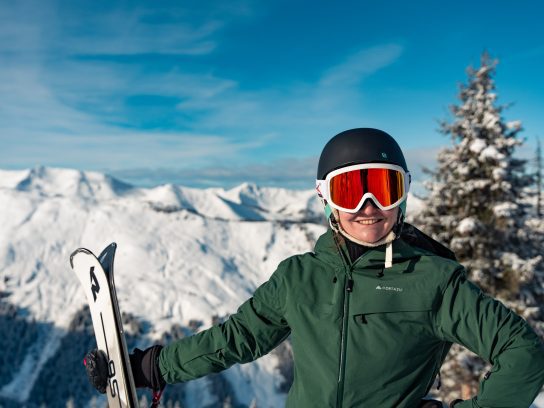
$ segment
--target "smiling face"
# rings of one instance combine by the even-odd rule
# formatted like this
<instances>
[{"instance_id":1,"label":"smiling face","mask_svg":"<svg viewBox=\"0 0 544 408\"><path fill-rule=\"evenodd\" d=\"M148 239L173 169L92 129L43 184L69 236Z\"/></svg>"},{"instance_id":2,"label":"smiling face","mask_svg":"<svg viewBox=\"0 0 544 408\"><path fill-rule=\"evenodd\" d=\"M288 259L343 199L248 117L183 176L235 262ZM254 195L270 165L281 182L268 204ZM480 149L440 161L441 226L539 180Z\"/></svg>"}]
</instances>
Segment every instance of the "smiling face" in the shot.
<instances>
[{"instance_id":1,"label":"smiling face","mask_svg":"<svg viewBox=\"0 0 544 408\"><path fill-rule=\"evenodd\" d=\"M385 211L381 210L369 199L365 202L363 206L358 212L353 214L339 211L339 220L340 224L346 233L355 238L363 242L374 243L385 237L395 225L397 219L399 208L398 206L390 210Z\"/></svg>"}]
</instances>

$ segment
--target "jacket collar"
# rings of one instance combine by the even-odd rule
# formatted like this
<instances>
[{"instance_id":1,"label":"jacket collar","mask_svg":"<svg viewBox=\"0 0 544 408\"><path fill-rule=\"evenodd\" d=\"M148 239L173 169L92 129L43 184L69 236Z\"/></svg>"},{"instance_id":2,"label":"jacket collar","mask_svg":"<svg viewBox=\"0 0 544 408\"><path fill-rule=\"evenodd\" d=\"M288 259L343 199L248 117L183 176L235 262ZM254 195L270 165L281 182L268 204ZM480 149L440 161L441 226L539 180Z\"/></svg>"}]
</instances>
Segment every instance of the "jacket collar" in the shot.
<instances>
[{"instance_id":1,"label":"jacket collar","mask_svg":"<svg viewBox=\"0 0 544 408\"><path fill-rule=\"evenodd\" d=\"M318 240L315 246L314 251L318 258L336 267L348 265L354 269L374 268L378 268L384 265L385 253L385 245L371 248L351 265L345 243L340 239L336 238L338 245L335 241L334 232L329 228ZM418 258L426 253L425 251L410 245L400 238L393 242L393 265ZM343 251L343 256L339 251Z\"/></svg>"}]
</instances>

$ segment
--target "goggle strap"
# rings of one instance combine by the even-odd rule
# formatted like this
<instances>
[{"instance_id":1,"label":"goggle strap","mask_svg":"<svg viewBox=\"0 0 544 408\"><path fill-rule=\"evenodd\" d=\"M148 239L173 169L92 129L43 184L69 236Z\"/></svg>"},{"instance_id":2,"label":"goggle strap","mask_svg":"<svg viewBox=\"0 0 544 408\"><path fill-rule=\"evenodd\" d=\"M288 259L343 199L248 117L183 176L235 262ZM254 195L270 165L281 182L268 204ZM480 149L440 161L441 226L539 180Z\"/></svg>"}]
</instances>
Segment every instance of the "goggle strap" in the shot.
<instances>
[{"instance_id":1,"label":"goggle strap","mask_svg":"<svg viewBox=\"0 0 544 408\"><path fill-rule=\"evenodd\" d=\"M332 214L332 210L329 204L325 202L326 204L324 209L327 220L328 219L330 218Z\"/></svg>"}]
</instances>

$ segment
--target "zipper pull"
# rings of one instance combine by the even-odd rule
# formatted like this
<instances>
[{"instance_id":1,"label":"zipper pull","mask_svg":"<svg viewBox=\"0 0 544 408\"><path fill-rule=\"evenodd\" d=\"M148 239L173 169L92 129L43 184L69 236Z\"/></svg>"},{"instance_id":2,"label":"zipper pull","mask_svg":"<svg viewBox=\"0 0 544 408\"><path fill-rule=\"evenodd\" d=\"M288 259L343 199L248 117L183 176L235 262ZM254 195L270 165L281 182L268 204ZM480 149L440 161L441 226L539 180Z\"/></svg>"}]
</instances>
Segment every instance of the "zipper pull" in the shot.
<instances>
[{"instance_id":1,"label":"zipper pull","mask_svg":"<svg viewBox=\"0 0 544 408\"><path fill-rule=\"evenodd\" d=\"M351 279L350 278L347 282L346 289L346 291L351 293L353 291L354 281Z\"/></svg>"}]
</instances>

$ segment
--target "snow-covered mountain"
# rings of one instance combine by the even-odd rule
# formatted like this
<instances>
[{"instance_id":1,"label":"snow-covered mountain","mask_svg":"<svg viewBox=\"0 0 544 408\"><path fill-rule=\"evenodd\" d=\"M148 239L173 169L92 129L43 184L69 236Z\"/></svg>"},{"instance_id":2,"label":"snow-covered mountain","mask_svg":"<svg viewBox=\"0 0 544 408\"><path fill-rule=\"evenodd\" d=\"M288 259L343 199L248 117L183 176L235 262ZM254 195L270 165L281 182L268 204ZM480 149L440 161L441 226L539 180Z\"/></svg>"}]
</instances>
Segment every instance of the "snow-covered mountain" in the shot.
<instances>
[{"instance_id":1,"label":"snow-covered mountain","mask_svg":"<svg viewBox=\"0 0 544 408\"><path fill-rule=\"evenodd\" d=\"M311 250L318 236L325 231L321 206L313 190L295 191L244 184L232 189L196 189L167 185L147 189L137 188L100 173L40 167L21 171L0 171L0 350L0 406L38 406L44 402L49 406L66 407L67 400L78 406L95 394L86 383L80 358L94 344L83 293L69 265L70 253L80 246L98 253L110 242L117 242L116 283L121 308L125 313L131 346L147 347L158 341L168 341L202 329L234 312L273 271L281 260L293 254ZM279 407L284 405L290 351L287 346L251 364L233 367L221 375L188 383L172 399L181 398L186 407L218 406L227 398L235 406L249 406L255 401L259 407ZM421 202L410 196L408 212L417 210Z\"/></svg>"}]
</instances>

